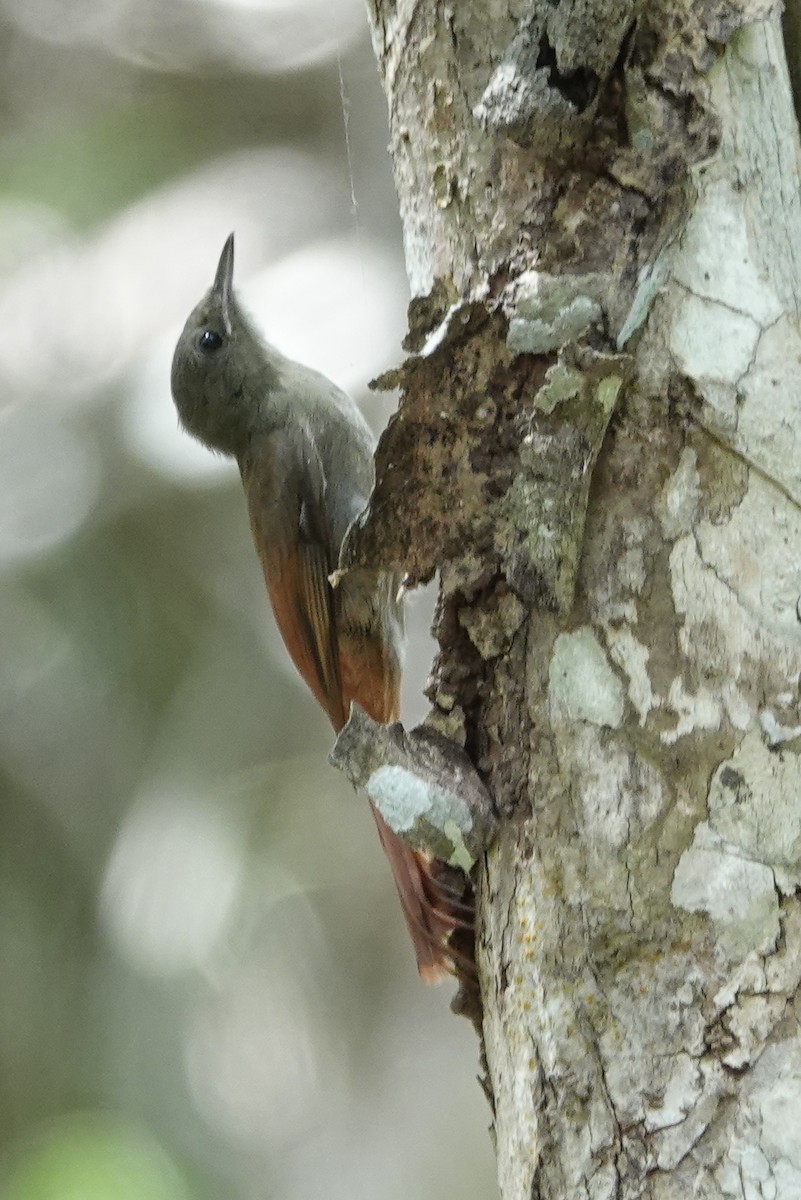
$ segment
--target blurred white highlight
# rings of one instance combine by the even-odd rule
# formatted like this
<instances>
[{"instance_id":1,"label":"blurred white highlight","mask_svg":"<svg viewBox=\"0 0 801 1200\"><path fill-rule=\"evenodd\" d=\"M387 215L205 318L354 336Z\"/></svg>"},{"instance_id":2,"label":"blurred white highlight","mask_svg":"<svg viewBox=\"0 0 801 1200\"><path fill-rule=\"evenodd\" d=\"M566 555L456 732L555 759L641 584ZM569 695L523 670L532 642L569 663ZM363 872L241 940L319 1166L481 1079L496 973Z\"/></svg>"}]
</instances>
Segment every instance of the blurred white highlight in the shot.
<instances>
[{"instance_id":1,"label":"blurred white highlight","mask_svg":"<svg viewBox=\"0 0 801 1200\"><path fill-rule=\"evenodd\" d=\"M243 846L237 832L200 799L177 794L156 793L139 801L129 814L119 834L109 859L101 894L101 916L116 946L134 966L164 977L202 966L215 946L239 894L243 865Z\"/></svg>"},{"instance_id":2,"label":"blurred white highlight","mask_svg":"<svg viewBox=\"0 0 801 1200\"><path fill-rule=\"evenodd\" d=\"M186 1045L186 1068L195 1103L208 1123L238 1141L262 1146L265 1140L284 1142L296 1138L307 1126L321 1120L319 1055L325 1030L313 1021L306 998L285 961L276 964L239 969L222 996L197 1018ZM330 1066L326 1063L326 1074L330 1085Z\"/></svg>"},{"instance_id":3,"label":"blurred white highlight","mask_svg":"<svg viewBox=\"0 0 801 1200\"><path fill-rule=\"evenodd\" d=\"M3 489L3 502L0 508L0 565L15 564L48 551L76 532L90 513L99 493L100 471L93 445L87 437L81 438L62 420L42 410L26 411L21 407L0 412L0 477Z\"/></svg>"},{"instance_id":4,"label":"blurred white highlight","mask_svg":"<svg viewBox=\"0 0 801 1200\"><path fill-rule=\"evenodd\" d=\"M382 246L363 238L357 246L350 237L342 237L308 243L265 270L242 289L243 299L269 340L290 357L323 372L350 393L356 391L401 353L391 333L403 311L406 282L396 261Z\"/></svg>"},{"instance_id":5,"label":"blurred white highlight","mask_svg":"<svg viewBox=\"0 0 801 1200\"><path fill-rule=\"evenodd\" d=\"M4 17L29 36L55 46L89 45L102 48L130 62L167 68L187 68L203 63L225 61L266 74L301 68L326 59L364 30L366 17L358 0L203 0L202 4L186 0L72 0L67 7L62 0L4 0Z\"/></svg>"}]
</instances>

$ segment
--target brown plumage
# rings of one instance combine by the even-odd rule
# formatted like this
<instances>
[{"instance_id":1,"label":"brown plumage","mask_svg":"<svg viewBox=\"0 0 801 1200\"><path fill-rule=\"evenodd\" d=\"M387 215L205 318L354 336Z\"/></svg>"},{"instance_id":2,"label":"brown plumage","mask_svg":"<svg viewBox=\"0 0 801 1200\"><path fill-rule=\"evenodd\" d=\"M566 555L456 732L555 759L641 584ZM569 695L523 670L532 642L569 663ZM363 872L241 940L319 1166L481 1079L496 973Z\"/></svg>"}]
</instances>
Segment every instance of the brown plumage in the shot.
<instances>
[{"instance_id":1,"label":"brown plumage","mask_svg":"<svg viewBox=\"0 0 801 1200\"><path fill-rule=\"evenodd\" d=\"M347 527L364 506L373 482L372 436L354 402L320 374L287 359L261 339L233 294L233 234L223 249L214 284L190 316L175 350L171 387L182 425L208 447L234 456L239 465L256 548L280 634L300 674L338 732L346 722L352 700L358 702L374 720L386 723L398 718L403 624L396 577L389 572L360 570L345 574L335 589L329 583ZM422 978L432 982L450 968L449 936L455 928L469 926L469 918L452 896L436 864L414 851L390 829L373 808L381 842L390 863Z\"/></svg>"}]
</instances>

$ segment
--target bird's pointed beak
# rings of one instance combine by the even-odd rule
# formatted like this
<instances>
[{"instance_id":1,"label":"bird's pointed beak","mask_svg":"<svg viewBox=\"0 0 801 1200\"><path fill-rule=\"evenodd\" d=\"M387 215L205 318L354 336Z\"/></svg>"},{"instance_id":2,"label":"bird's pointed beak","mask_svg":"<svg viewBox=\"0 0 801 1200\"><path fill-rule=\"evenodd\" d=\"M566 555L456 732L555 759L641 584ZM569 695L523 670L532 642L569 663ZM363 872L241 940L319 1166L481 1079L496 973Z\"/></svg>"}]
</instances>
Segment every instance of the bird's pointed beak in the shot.
<instances>
[{"instance_id":1,"label":"bird's pointed beak","mask_svg":"<svg viewBox=\"0 0 801 1200\"><path fill-rule=\"evenodd\" d=\"M231 316L233 292L234 244L234 234L232 231L225 243L218 264L212 289L212 293L219 302L227 334L231 332Z\"/></svg>"}]
</instances>

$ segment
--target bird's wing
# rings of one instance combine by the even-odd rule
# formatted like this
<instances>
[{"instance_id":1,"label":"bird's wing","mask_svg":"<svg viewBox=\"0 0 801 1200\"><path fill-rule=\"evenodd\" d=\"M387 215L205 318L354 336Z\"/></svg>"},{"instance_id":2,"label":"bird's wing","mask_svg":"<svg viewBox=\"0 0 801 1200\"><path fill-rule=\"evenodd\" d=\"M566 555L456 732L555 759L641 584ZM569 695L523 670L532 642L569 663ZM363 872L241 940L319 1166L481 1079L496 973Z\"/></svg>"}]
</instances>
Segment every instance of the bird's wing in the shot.
<instances>
[{"instance_id":1,"label":"bird's wing","mask_svg":"<svg viewBox=\"0 0 801 1200\"><path fill-rule=\"evenodd\" d=\"M358 701L375 720L387 722L398 718L400 669L396 647L386 640L386 629L375 618L365 597L355 604L352 589L365 584L346 578L335 595L328 578L336 566L339 546L332 546L330 507L338 508L336 498L328 494L324 469L310 434L300 426L265 436L240 464L254 539L279 629L294 664L338 731L344 725L351 699ZM470 917L439 878L437 866L415 851L387 826L377 809L373 808L381 841L391 867L415 950L419 972L426 981L436 981L458 956L448 941L456 928L472 932ZM338 637L337 617L343 624Z\"/></svg>"},{"instance_id":2,"label":"bird's wing","mask_svg":"<svg viewBox=\"0 0 801 1200\"><path fill-rule=\"evenodd\" d=\"M335 614L335 597L328 578L336 565L338 547L331 547L326 518L326 481L323 467L310 433L299 425L268 434L240 465L250 516L251 526L276 621L288 651L299 672L337 729L345 723L340 677Z\"/></svg>"}]
</instances>

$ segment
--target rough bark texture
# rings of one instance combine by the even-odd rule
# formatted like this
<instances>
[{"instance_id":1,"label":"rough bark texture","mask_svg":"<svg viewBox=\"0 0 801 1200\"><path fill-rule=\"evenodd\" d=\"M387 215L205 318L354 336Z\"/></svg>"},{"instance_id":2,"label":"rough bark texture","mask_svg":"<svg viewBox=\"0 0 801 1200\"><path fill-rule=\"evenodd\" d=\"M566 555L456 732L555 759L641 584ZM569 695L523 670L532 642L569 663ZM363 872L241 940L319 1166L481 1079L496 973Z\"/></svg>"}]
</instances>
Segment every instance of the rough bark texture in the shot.
<instances>
[{"instance_id":1,"label":"rough bark texture","mask_svg":"<svg viewBox=\"0 0 801 1200\"><path fill-rule=\"evenodd\" d=\"M369 0L374 42L389 101L393 155L413 291L408 361L392 377L402 386L401 407L379 446L377 486L370 507L344 548L343 565L376 560L407 571L412 582L442 573L430 723L464 747L502 814L501 833L479 867L479 946L486 1061L504 1200L801 1196L801 903L801 455L798 140L776 9L742 0L462 0Z\"/></svg>"}]
</instances>

